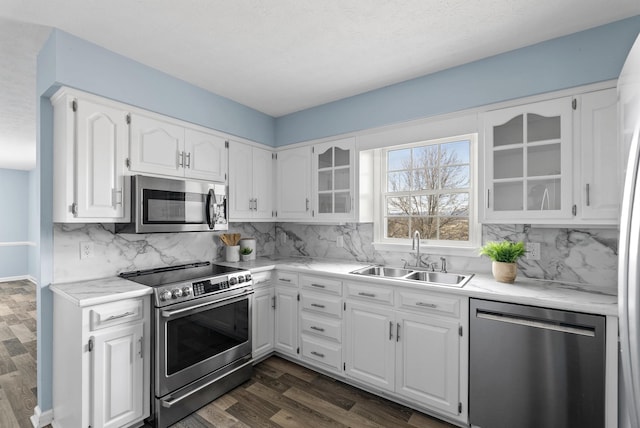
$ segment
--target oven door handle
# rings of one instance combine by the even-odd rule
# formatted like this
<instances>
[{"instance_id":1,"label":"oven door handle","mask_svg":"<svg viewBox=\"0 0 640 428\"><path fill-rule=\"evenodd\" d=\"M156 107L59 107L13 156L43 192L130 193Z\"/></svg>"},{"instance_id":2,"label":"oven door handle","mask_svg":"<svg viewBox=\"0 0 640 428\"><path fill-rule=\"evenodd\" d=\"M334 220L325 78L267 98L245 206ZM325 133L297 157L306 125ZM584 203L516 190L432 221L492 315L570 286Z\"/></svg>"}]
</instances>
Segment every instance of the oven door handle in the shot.
<instances>
[{"instance_id":1,"label":"oven door handle","mask_svg":"<svg viewBox=\"0 0 640 428\"><path fill-rule=\"evenodd\" d=\"M162 407L169 408L177 404L181 401L189 397L195 393L203 389L208 387L212 384L218 381L228 374L226 373L210 381L205 384L201 385L196 388L185 393L185 394L175 398L171 397L171 399L169 400L162 399L161 402ZM241 369L249 365L253 364L253 360L249 360L249 361L236 368L235 370Z\"/></svg>"},{"instance_id":2,"label":"oven door handle","mask_svg":"<svg viewBox=\"0 0 640 428\"><path fill-rule=\"evenodd\" d=\"M254 293L254 291L250 290L240 295L236 295L229 297L213 301L207 302L181 309L173 310L162 310L160 313L163 318L170 318L175 316L181 314L189 312L199 312L199 309L206 308L215 308L235 300L239 301Z\"/></svg>"}]
</instances>

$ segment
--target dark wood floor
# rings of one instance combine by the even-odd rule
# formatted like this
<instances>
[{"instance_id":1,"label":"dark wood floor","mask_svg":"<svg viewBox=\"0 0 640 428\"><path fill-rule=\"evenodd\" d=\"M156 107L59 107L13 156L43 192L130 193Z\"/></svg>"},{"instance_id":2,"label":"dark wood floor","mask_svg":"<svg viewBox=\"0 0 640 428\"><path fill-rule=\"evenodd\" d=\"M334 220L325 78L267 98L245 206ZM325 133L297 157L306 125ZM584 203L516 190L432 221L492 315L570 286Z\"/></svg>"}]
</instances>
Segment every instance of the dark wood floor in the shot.
<instances>
[{"instance_id":1,"label":"dark wood floor","mask_svg":"<svg viewBox=\"0 0 640 428\"><path fill-rule=\"evenodd\" d=\"M329 428L334 427L396 427L453 428L454 426L352 387L278 357L271 357L255 367L252 379L176 424L174 428L305 427ZM0 282L0 399L0 428L32 428L30 418L37 403L36 386L36 308L35 285L28 281Z\"/></svg>"},{"instance_id":2,"label":"dark wood floor","mask_svg":"<svg viewBox=\"0 0 640 428\"><path fill-rule=\"evenodd\" d=\"M32 428L30 418L37 404L36 387L36 293L34 284L28 281L0 282L0 340L1 344L0 349L0 428Z\"/></svg>"},{"instance_id":3,"label":"dark wood floor","mask_svg":"<svg viewBox=\"0 0 640 428\"><path fill-rule=\"evenodd\" d=\"M395 427L453 428L454 426L332 379L278 357L271 357L255 367L252 379L176 424L172 428L227 427L231 428L250 427L315 427L319 428L340 427L373 427L384 428Z\"/></svg>"}]
</instances>

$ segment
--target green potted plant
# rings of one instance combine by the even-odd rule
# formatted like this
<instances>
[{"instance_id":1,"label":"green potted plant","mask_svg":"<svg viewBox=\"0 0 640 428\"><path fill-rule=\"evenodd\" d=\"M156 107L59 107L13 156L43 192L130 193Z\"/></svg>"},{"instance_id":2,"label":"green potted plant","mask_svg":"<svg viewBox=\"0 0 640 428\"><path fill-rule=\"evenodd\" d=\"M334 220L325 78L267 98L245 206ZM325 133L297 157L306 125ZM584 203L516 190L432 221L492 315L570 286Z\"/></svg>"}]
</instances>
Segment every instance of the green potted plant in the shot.
<instances>
[{"instance_id":1,"label":"green potted plant","mask_svg":"<svg viewBox=\"0 0 640 428\"><path fill-rule=\"evenodd\" d=\"M240 253L241 259L242 261L246 261L250 260L250 256L253 250L252 248L244 247L240 249Z\"/></svg>"},{"instance_id":2,"label":"green potted plant","mask_svg":"<svg viewBox=\"0 0 640 428\"><path fill-rule=\"evenodd\" d=\"M492 272L495 279L499 282L514 283L517 273L517 268L516 261L526 253L523 241L517 242L508 241L494 242L492 241L485 244L480 250L480 254L488 256L492 261Z\"/></svg>"}]
</instances>

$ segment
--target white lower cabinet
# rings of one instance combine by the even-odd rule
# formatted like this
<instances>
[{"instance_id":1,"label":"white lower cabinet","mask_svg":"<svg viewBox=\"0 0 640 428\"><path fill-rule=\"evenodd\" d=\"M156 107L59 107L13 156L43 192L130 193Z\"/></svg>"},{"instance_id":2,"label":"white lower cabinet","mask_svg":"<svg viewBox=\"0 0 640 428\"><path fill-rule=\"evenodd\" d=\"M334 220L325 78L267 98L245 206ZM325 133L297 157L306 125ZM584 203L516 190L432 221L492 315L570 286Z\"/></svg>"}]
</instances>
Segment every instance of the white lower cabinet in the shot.
<instances>
[{"instance_id":1,"label":"white lower cabinet","mask_svg":"<svg viewBox=\"0 0 640 428\"><path fill-rule=\"evenodd\" d=\"M298 330L297 326L298 316L298 292L296 283L296 288L289 286L283 286L277 285L275 289L275 328L274 347L276 351L289 355L298 357Z\"/></svg>"},{"instance_id":2,"label":"white lower cabinet","mask_svg":"<svg viewBox=\"0 0 640 428\"><path fill-rule=\"evenodd\" d=\"M467 376L468 346L463 335L468 317L468 298L408 289L375 286L364 283L346 283L345 323L345 375L420 406L463 422L467 422Z\"/></svg>"},{"instance_id":3,"label":"white lower cabinet","mask_svg":"<svg viewBox=\"0 0 640 428\"><path fill-rule=\"evenodd\" d=\"M343 371L342 340L342 282L335 279L309 275L300 275L300 316L301 358L306 362L327 371L342 375Z\"/></svg>"},{"instance_id":4,"label":"white lower cabinet","mask_svg":"<svg viewBox=\"0 0 640 428\"><path fill-rule=\"evenodd\" d=\"M393 391L395 387L395 332L394 313L392 309L380 308L371 305L348 302L346 304L345 324L346 328L346 365L345 369L346 375L374 386L389 391Z\"/></svg>"},{"instance_id":5,"label":"white lower cabinet","mask_svg":"<svg viewBox=\"0 0 640 428\"><path fill-rule=\"evenodd\" d=\"M397 394L406 398L455 415L458 415L459 391L459 373L460 369L459 350L459 322L454 320L448 320L406 313L398 313L396 320L397 331L396 336L396 373L395 390Z\"/></svg>"},{"instance_id":6,"label":"white lower cabinet","mask_svg":"<svg viewBox=\"0 0 640 428\"><path fill-rule=\"evenodd\" d=\"M52 424L55 428L78 427L107 428L124 427L139 423L149 415L149 396L150 392L148 315L149 297L141 297L86 307L80 307L58 294L54 294L53 357L53 403L54 419Z\"/></svg>"},{"instance_id":7,"label":"white lower cabinet","mask_svg":"<svg viewBox=\"0 0 640 428\"><path fill-rule=\"evenodd\" d=\"M255 361L269 354L273 351L274 347L275 299L275 290L268 280L260 284L258 278L260 274L253 274L255 289L253 300L252 325L252 355ZM265 273L270 275L270 271Z\"/></svg>"}]
</instances>

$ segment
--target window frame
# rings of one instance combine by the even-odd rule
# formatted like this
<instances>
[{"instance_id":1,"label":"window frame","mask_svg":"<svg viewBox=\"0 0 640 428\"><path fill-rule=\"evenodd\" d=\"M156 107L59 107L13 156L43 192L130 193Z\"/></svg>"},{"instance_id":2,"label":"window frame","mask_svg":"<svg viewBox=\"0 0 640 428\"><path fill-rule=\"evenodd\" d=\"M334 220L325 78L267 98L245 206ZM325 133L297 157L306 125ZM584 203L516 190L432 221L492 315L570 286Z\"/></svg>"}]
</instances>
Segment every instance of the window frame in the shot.
<instances>
[{"instance_id":1,"label":"window frame","mask_svg":"<svg viewBox=\"0 0 640 428\"><path fill-rule=\"evenodd\" d=\"M432 248L440 254L445 255L478 256L478 250L481 244L481 225L478 221L478 190L479 182L478 175L479 169L478 146L479 136L477 132L423 140L402 144L385 146L377 149L375 154L376 160L374 164L374 193L376 197L373 220L374 226L374 249L382 251L393 251L410 252L412 246L411 231L408 239L386 238L386 197L389 193L386 188L387 176L387 155L389 151L425 146L443 144L464 141L470 141L469 164L469 241L464 241L421 239L421 248ZM461 193L456 189L446 189L444 193Z\"/></svg>"}]
</instances>

